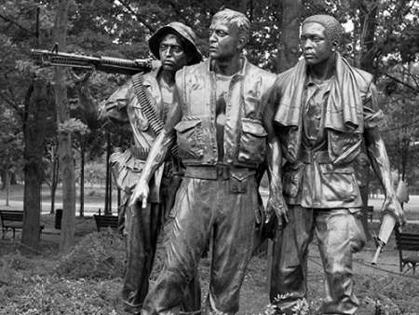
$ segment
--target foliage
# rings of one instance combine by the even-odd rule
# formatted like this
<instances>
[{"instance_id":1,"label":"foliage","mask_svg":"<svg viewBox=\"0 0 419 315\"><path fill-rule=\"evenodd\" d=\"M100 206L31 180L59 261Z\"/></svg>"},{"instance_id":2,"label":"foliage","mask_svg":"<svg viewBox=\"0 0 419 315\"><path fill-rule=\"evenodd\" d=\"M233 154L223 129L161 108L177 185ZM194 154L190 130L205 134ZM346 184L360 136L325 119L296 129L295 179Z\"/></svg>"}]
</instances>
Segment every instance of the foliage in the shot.
<instances>
[{"instance_id":1,"label":"foliage","mask_svg":"<svg viewBox=\"0 0 419 315\"><path fill-rule=\"evenodd\" d=\"M23 136L22 131L18 128L19 124L16 122L16 118L13 111L6 107L2 106L0 102L0 109L2 113L0 117L0 126L1 124L0 133L0 169L8 171L13 168L21 167L22 159L22 141Z\"/></svg>"},{"instance_id":2,"label":"foliage","mask_svg":"<svg viewBox=\"0 0 419 315\"><path fill-rule=\"evenodd\" d=\"M85 167L85 180L87 183L94 184L99 184L103 182L105 182L106 176L106 164L98 159L95 160L97 161L87 163Z\"/></svg>"},{"instance_id":3,"label":"foliage","mask_svg":"<svg viewBox=\"0 0 419 315\"><path fill-rule=\"evenodd\" d=\"M0 314L58 314L62 313L71 314L122 314L122 306L119 299L121 284L121 277L117 275L111 278L104 274L93 279L74 276L57 275L51 266L56 265L56 258L55 254L44 255L40 257L25 257L19 252L3 255L0 261ZM416 315L419 305L419 300L416 293L418 279L389 274L385 275L375 274L360 274L355 276L357 294L361 299L362 306L365 314L389 314L398 315L411 313ZM260 264L266 264L266 261L258 260L251 262L252 268L260 271L254 275L250 284L251 292L242 292L241 297L249 303L259 300L267 300L264 279L266 273L262 271ZM303 300L295 307L295 314L315 314L322 301L323 289L323 283L309 278L309 301ZM241 309L246 314L257 314L261 315L278 314L278 308L273 304L267 304L257 312L251 312L247 309ZM209 264L206 259L200 266L201 282L205 282L209 276ZM90 255L78 259L88 266L92 260ZM207 287L202 285L204 299ZM87 235L86 239L92 240ZM74 265L75 269L80 266Z\"/></svg>"},{"instance_id":4,"label":"foliage","mask_svg":"<svg viewBox=\"0 0 419 315\"><path fill-rule=\"evenodd\" d=\"M86 314L118 314L115 309L118 300L109 295L110 288L113 284L112 281L102 281L100 282L82 279L74 280L70 281L56 276L41 276L19 277L16 275L14 289L6 291L2 296L5 303L0 308L0 314L17 314L21 315L38 314L75 314L79 315ZM117 292L114 292L115 297Z\"/></svg>"},{"instance_id":5,"label":"foliage","mask_svg":"<svg viewBox=\"0 0 419 315\"><path fill-rule=\"evenodd\" d=\"M79 120L74 118L71 118L66 121L63 122L58 125L58 131L62 133L75 133L77 132L83 135L87 133L87 126L84 124Z\"/></svg>"},{"instance_id":6,"label":"foliage","mask_svg":"<svg viewBox=\"0 0 419 315\"><path fill-rule=\"evenodd\" d=\"M70 253L62 258L55 270L58 275L70 279L76 279L80 278L91 279L113 279L118 277L122 277L124 268L124 251L125 249L123 241L120 236L111 230L101 232L92 233L86 236L72 249Z\"/></svg>"},{"instance_id":7,"label":"foliage","mask_svg":"<svg viewBox=\"0 0 419 315\"><path fill-rule=\"evenodd\" d=\"M382 133L386 142L389 154L392 158L393 165L399 170L399 174L406 178L410 184L416 181L414 169L416 168L416 161L418 154L417 140L419 136L419 109L417 106L419 100L419 96L417 95L400 91L395 91L383 98L381 105L386 113L386 118L385 123L382 129Z\"/></svg>"},{"instance_id":8,"label":"foliage","mask_svg":"<svg viewBox=\"0 0 419 315\"><path fill-rule=\"evenodd\" d=\"M418 7L417 1L339 0L305 0L301 15L302 19L311 14L326 13L333 15L348 26L347 42L351 44L352 50L343 52L354 64L375 74L377 86L386 93L379 105L387 112L385 136L393 166L408 177L412 183L418 174L414 162L417 158L417 151L412 144L416 144L418 114L416 110L419 80L417 67L419 46ZM286 11L280 1L264 0L258 1L250 0L204 1L190 0L174 1L94 0L90 1L72 0L68 29L67 46L57 49L92 55L102 55L129 58L145 57L150 56L147 45L148 38L159 26L178 19L196 30L199 49L206 55L208 50L208 28L212 15L223 6L245 12L253 24L252 35L246 53L250 61L274 72L278 72L277 57L283 43L278 42L282 33L281 24ZM52 33L53 22L56 14L53 1L27 0L1 2L0 27L0 108L8 117L0 136L0 164L0 168L20 167L19 154L22 150L21 133L30 114L27 106L35 79L40 78L50 82L52 78L51 69L43 69L36 65L30 56L30 48L49 48L53 46ZM94 131L73 137L73 146L82 151L91 151L90 157L95 158L103 152L106 140L105 131L115 133L110 138L113 146L118 145L130 137L114 135L120 132L106 125ZM96 105L104 100L125 80L125 76L94 73L90 80L90 90ZM80 123L67 123L79 121L85 124L78 100L71 91L74 87L74 81L67 72L65 83L69 96L68 106L72 119L65 123L66 131L85 130ZM51 144L55 142L55 125L51 125L47 138Z\"/></svg>"},{"instance_id":9,"label":"foliage","mask_svg":"<svg viewBox=\"0 0 419 315\"><path fill-rule=\"evenodd\" d=\"M310 310L314 311L317 307L313 305L310 305L306 298L301 298L303 299L299 299L296 301L296 305L292 308L292 310L295 314L296 315L308 315L310 314ZM278 296L274 298L273 305L272 305L274 309L276 309L279 314L283 315L280 308L277 304L281 302L281 300L285 300L289 298L290 294L284 294L282 295L278 295Z\"/></svg>"},{"instance_id":10,"label":"foliage","mask_svg":"<svg viewBox=\"0 0 419 315\"><path fill-rule=\"evenodd\" d=\"M246 13L252 23L253 35L246 49L247 55L251 61L276 73L278 66L276 62L281 44L278 40L281 34L281 23L284 9L280 1L265 0L259 1L250 0L240 1L235 0L206 2L194 0L170 1L96 0L90 1L72 0L66 51L86 54L133 58L150 56L147 43L149 36L160 26L174 20L179 20L192 27L197 34L198 46L205 56L208 49L208 28L212 15L222 7L232 8ZM347 39L354 50L346 55L357 64L362 64L362 60L371 59L371 65L380 85L383 89L394 87L399 91L401 97L410 98L409 93L417 93L417 72L406 70L417 61L418 51L418 5L413 5L414 1L340 0L323 1L319 0L305 0L301 18L318 13L327 13L336 16L340 21L349 25ZM31 80L35 75L51 79L51 71L47 69L40 69L29 56L29 48L42 48L49 49L52 45L52 29L55 13L52 1L19 0L3 2L1 7L0 26L3 32L0 36L0 106L7 106L15 111L18 119L14 120L13 130L22 129L23 101ZM107 98L117 86L125 81L126 76L94 73L90 80L90 89L97 104ZM93 159L104 144L104 137L99 134L103 131L99 130L93 135L87 134L81 138L75 137L77 146L86 143ZM79 114L82 110L71 93L74 83L69 75L66 82L70 95L69 105L73 117L85 123ZM371 12L376 12L374 23L374 39L371 44L365 42L366 26L364 16L372 16ZM119 145L120 139L112 136L115 145ZM398 103L391 103L396 112L399 107ZM399 74L399 69L404 69L404 76ZM391 154L392 160L396 161L397 156ZM391 111L388 117L394 117Z\"/></svg>"},{"instance_id":11,"label":"foliage","mask_svg":"<svg viewBox=\"0 0 419 315\"><path fill-rule=\"evenodd\" d=\"M119 236L111 232L91 233L94 225L91 225L89 234L82 239L70 254L57 261L56 251L44 248L42 255L22 255L20 251L8 253L2 251L0 262L0 314L81 314L122 314L119 298L120 290L120 280L124 254L122 241ZM77 228L78 234L82 233L79 228L85 229L86 220L78 220ZM53 220L46 220L45 224L51 225ZM81 249L81 243L86 250ZM111 262L114 258L115 262Z\"/></svg>"}]
</instances>

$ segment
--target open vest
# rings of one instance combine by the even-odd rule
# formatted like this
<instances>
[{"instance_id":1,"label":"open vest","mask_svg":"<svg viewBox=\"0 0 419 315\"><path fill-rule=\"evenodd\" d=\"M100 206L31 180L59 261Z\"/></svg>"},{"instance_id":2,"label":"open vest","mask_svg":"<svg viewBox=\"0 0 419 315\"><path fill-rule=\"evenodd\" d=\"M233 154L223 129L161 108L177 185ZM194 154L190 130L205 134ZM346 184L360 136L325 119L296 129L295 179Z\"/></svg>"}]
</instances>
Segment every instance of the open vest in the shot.
<instances>
[{"instance_id":1,"label":"open vest","mask_svg":"<svg viewBox=\"0 0 419 315\"><path fill-rule=\"evenodd\" d=\"M226 120L224 128L224 153L223 160L219 161L216 132L216 108L215 73L210 70L210 59L195 66L185 67L176 73L176 84L178 92L178 100L182 109L182 120L175 126L180 157L185 165L214 165L218 163L243 167L255 168L265 160L267 133L264 127L262 117L270 95L276 76L251 64L244 58L242 70L233 76L229 88L226 103Z\"/></svg>"}]
</instances>

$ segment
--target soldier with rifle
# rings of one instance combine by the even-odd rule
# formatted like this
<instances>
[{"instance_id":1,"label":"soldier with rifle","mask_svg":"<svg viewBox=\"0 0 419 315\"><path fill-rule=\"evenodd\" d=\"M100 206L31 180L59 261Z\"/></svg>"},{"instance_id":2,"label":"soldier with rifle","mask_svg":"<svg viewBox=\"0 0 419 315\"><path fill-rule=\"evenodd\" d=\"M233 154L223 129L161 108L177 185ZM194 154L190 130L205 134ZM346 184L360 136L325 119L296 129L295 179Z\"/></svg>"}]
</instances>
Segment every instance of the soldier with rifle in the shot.
<instances>
[{"instance_id":1,"label":"soldier with rifle","mask_svg":"<svg viewBox=\"0 0 419 315\"><path fill-rule=\"evenodd\" d=\"M149 46L153 55L160 60L161 66L145 74L142 73L152 68L152 64L146 60L118 60L114 58L102 58L78 56L69 54L46 53L40 54L51 63L80 68L77 64L83 63L82 68L93 68L109 72L127 73L132 74L141 70L110 96L105 103L106 114L110 119L129 124L133 135L133 145L124 151L118 150L112 154L110 160L118 187L124 192L120 215L124 215L124 230L127 248L126 269L123 281L122 298L126 310L135 314L139 313L143 301L148 291L150 275L156 250L158 234L165 219L170 216L169 212L172 207L182 171L176 150L172 151L150 181L151 192L148 204L143 208L140 204L128 205L128 201L140 175L151 146L163 127L172 102L176 71L187 65L191 65L200 62L203 57L195 44L195 34L192 29L179 22L172 22L156 31L149 39ZM197 276L190 281L179 310L193 314L199 314L201 305L199 280ZM85 105L87 112L91 108L92 103Z\"/></svg>"},{"instance_id":2,"label":"soldier with rifle","mask_svg":"<svg viewBox=\"0 0 419 315\"><path fill-rule=\"evenodd\" d=\"M145 209L136 205L129 207L127 203L141 171L152 143L162 127L169 111L172 100L176 71L186 65L190 65L200 61L202 57L195 44L195 34L190 28L179 22L172 22L156 31L149 39L149 47L154 56L161 61L161 67L145 75L137 74L110 97L106 103L106 109L114 113L118 112L123 116L127 115L132 129L135 144L124 152L116 152L111 157L111 162L114 166L118 184L125 192L124 204L125 214L125 229L127 236L127 262L122 291L122 298L125 304L135 313L139 312L148 289L149 278L156 250L158 234L162 226L163 220L168 215L173 203L177 188L180 183L179 175L181 171L179 161L173 154L167 158L165 162L152 179L152 191L148 205ZM200 293L199 280L195 277L191 282L190 289L185 298L183 307L183 311L200 311Z\"/></svg>"}]
</instances>

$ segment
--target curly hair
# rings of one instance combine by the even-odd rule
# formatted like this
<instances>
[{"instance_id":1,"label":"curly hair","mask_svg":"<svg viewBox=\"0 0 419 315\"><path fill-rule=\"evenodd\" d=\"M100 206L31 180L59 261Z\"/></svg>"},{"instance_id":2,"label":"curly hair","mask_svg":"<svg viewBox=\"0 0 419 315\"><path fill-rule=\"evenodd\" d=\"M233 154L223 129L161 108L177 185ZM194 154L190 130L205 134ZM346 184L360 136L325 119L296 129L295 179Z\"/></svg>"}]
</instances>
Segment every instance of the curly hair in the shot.
<instances>
[{"instance_id":1,"label":"curly hair","mask_svg":"<svg viewBox=\"0 0 419 315\"><path fill-rule=\"evenodd\" d=\"M302 25L306 24L307 23L317 23L325 27L325 33L328 39L332 42L337 42L338 44L342 44L343 28L339 21L333 17L329 15L313 15L308 17L303 21Z\"/></svg>"}]
</instances>

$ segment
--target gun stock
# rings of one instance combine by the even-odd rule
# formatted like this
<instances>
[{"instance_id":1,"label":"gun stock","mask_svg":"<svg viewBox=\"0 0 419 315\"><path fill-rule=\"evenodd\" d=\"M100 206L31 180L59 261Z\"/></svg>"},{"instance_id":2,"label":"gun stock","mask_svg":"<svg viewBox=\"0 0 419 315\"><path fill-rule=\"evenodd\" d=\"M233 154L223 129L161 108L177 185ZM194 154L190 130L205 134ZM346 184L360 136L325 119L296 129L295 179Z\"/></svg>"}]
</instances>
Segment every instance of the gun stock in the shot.
<instances>
[{"instance_id":1,"label":"gun stock","mask_svg":"<svg viewBox=\"0 0 419 315\"><path fill-rule=\"evenodd\" d=\"M40 65L45 66L61 66L82 69L93 69L110 73L116 73L133 75L139 72L148 72L159 67L160 62L152 59L137 59L131 60L111 57L97 56L92 56L44 50L35 49L31 49L31 53L37 60Z\"/></svg>"}]
</instances>

